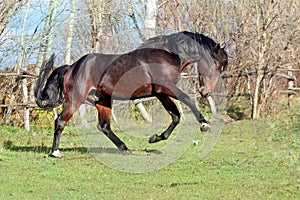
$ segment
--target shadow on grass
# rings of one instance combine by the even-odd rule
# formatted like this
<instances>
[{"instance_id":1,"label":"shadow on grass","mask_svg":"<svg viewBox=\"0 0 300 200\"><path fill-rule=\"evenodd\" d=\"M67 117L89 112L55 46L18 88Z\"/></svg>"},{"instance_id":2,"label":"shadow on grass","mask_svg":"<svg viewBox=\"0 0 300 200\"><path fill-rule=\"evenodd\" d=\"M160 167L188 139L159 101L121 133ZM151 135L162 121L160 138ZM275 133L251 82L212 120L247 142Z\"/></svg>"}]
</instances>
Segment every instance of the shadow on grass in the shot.
<instances>
[{"instance_id":1,"label":"shadow on grass","mask_svg":"<svg viewBox=\"0 0 300 200\"><path fill-rule=\"evenodd\" d=\"M116 148L110 148L96 147L92 147L87 149L88 151L89 152L93 154L102 154L100 153L107 154L114 154L131 155L135 155L141 152L143 152L149 154L154 154L158 155L163 153L162 152L158 150L152 149L148 150L148 149L139 150L133 149L129 150L131 151L131 153L127 152L121 152Z\"/></svg>"},{"instance_id":2,"label":"shadow on grass","mask_svg":"<svg viewBox=\"0 0 300 200\"><path fill-rule=\"evenodd\" d=\"M12 141L8 140L8 141L3 142L3 147L8 150L18 152L31 152L45 154L50 154L52 150L52 148L51 147L43 146L18 146L14 145ZM61 148L62 151L67 152L73 152L86 153L88 152L87 148L83 147L74 147L72 148Z\"/></svg>"},{"instance_id":3,"label":"shadow on grass","mask_svg":"<svg viewBox=\"0 0 300 200\"><path fill-rule=\"evenodd\" d=\"M8 150L18 152L29 152L45 154L51 154L52 150L52 148L51 147L43 146L18 146L14 145L12 141L8 140L3 143L3 147ZM62 152L78 152L83 154L88 153L96 154L100 153L119 154L124 154L121 152L116 148L112 148L106 147L108 148L98 147L92 147L88 148L84 147L74 147L70 148L60 148ZM141 151L151 154L161 154L161 152L157 150L151 150L145 149Z\"/></svg>"}]
</instances>

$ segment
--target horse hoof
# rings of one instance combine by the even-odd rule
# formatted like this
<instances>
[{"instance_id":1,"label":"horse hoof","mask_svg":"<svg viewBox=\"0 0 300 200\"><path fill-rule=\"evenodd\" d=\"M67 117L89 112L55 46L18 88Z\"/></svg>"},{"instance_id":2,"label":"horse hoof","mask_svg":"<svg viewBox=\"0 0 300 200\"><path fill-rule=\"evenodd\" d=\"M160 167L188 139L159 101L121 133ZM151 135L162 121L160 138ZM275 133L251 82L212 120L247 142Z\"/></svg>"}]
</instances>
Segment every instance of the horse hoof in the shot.
<instances>
[{"instance_id":1,"label":"horse hoof","mask_svg":"<svg viewBox=\"0 0 300 200\"><path fill-rule=\"evenodd\" d=\"M61 158L65 156L59 152L61 151L58 150L53 151L50 155L52 157L57 158Z\"/></svg>"},{"instance_id":2,"label":"horse hoof","mask_svg":"<svg viewBox=\"0 0 300 200\"><path fill-rule=\"evenodd\" d=\"M122 150L119 152L123 155L131 155L133 153L128 149L126 150Z\"/></svg>"},{"instance_id":3,"label":"horse hoof","mask_svg":"<svg viewBox=\"0 0 300 200\"><path fill-rule=\"evenodd\" d=\"M154 143L158 141L158 135L157 134L153 135L149 140L149 143Z\"/></svg>"},{"instance_id":4,"label":"horse hoof","mask_svg":"<svg viewBox=\"0 0 300 200\"><path fill-rule=\"evenodd\" d=\"M210 126L206 123L202 123L200 127L200 130L203 132L205 132L209 130L210 128Z\"/></svg>"}]
</instances>

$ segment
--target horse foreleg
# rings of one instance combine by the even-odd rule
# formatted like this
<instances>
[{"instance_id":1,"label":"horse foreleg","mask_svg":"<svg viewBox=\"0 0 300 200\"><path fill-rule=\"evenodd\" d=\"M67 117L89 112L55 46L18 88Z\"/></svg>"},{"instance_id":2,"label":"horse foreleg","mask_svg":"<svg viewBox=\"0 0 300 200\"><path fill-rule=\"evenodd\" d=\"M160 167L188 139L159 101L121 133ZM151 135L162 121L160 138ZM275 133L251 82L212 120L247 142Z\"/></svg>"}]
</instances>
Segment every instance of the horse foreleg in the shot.
<instances>
[{"instance_id":1,"label":"horse foreleg","mask_svg":"<svg viewBox=\"0 0 300 200\"><path fill-rule=\"evenodd\" d=\"M174 129L178 124L180 120L180 114L175 104L168 96L164 95L157 95L157 97L160 101L164 107L172 117L172 121L168 128L160 135L159 136L156 134L152 136L149 140L149 143L153 143L158 142L162 140L164 140L168 138Z\"/></svg>"},{"instance_id":2,"label":"horse foreleg","mask_svg":"<svg viewBox=\"0 0 300 200\"><path fill-rule=\"evenodd\" d=\"M200 126L201 131L208 131L210 127L209 126L207 122L203 116L197 108L195 104L191 98L185 93L179 89L176 85L172 84L168 84L162 88L160 88L160 93L163 93L169 96L182 102L190 108L197 120L201 125Z\"/></svg>"},{"instance_id":3,"label":"horse foreleg","mask_svg":"<svg viewBox=\"0 0 300 200\"><path fill-rule=\"evenodd\" d=\"M189 107L195 116L197 120L201 125L200 124L200 129L203 133L203 131L208 131L210 128L207 121L205 119L201 113L197 108L195 104L191 98L186 94L180 90L178 91L180 91L178 95L178 100L182 101L183 103Z\"/></svg>"},{"instance_id":4,"label":"horse foreleg","mask_svg":"<svg viewBox=\"0 0 300 200\"><path fill-rule=\"evenodd\" d=\"M130 151L124 143L124 142L119 139L114 133L111 129L110 124L111 110L111 101L110 100L106 101L96 102L96 107L98 111L98 129L104 133L117 147L122 153L126 154L130 154Z\"/></svg>"}]
</instances>

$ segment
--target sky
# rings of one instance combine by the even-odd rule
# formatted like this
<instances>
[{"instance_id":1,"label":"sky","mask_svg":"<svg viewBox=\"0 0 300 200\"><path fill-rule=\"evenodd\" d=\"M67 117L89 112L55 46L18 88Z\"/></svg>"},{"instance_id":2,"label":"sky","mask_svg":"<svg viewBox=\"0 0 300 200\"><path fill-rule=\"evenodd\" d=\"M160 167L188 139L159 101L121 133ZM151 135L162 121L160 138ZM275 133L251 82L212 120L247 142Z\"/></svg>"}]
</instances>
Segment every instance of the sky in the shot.
<instances>
[{"instance_id":1,"label":"sky","mask_svg":"<svg viewBox=\"0 0 300 200\"><path fill-rule=\"evenodd\" d=\"M5 43L0 46L0 69L9 68L13 67L18 61L19 56L22 50L21 45L20 47L21 40L23 21L24 23L25 14L29 4L27 4L23 7L22 7L15 17L11 21L0 38ZM24 31L25 41L24 39L25 48L32 54L29 54L25 61L24 66L31 64L36 62L37 42L34 38L39 32L43 30L44 23L47 10L48 10L49 2L48 0L32 0L28 11L28 15ZM59 23L64 23L64 20L68 17L69 13L67 9L67 5L68 1L64 1L60 0L58 11L58 15Z\"/></svg>"},{"instance_id":2,"label":"sky","mask_svg":"<svg viewBox=\"0 0 300 200\"><path fill-rule=\"evenodd\" d=\"M23 67L31 64L36 64L40 41L36 39L43 30L46 15L48 10L50 0L31 0L31 5L26 4L11 21L4 33L0 38L1 41L5 40L4 44L0 46L0 69L9 68L13 67L18 63L22 49L20 45L22 28L27 8L29 7L27 21L26 19L24 48L28 53L23 64ZM70 1L59 0L59 6L57 10L57 19L58 29L55 29L55 33L58 41L54 42L53 51L58 54L57 58L63 57L64 45L65 40L61 39L58 40L58 37L62 37L64 30L67 26L68 20L67 20L70 13ZM132 21L130 17L125 17L122 19L128 20L127 24L127 34L129 38L119 39L117 34L112 40L117 38L120 43L113 44L112 47L114 46L122 45L124 50L127 51L132 50L140 41L133 24L129 25ZM142 10L138 5L143 5L135 3L135 1L141 2L139 0L122 0L123 4L120 2L119 6L124 6L124 8L120 8L124 16L128 15L129 5L135 5L135 12ZM82 1L77 0L77 24L83 23L84 19L81 19L84 15L82 10L84 10ZM79 42L82 48L73 53L77 55L88 53L88 50L86 44L81 44L80 38L74 38L73 43ZM143 20L140 15L136 17L141 28L142 26ZM114 52L114 49L107 49L107 53L121 53L119 52ZM132 4L124 4L130 2ZM59 62L64 60L61 58Z\"/></svg>"}]
</instances>

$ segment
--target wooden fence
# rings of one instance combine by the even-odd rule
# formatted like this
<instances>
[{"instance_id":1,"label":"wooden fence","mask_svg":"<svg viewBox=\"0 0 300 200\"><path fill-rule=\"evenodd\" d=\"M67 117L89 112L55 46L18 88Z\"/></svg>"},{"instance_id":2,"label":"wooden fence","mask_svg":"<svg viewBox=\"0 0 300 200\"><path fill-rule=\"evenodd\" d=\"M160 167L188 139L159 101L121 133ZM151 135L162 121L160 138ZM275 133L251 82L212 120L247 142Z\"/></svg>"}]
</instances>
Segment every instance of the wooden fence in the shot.
<instances>
[{"instance_id":1,"label":"wooden fence","mask_svg":"<svg viewBox=\"0 0 300 200\"><path fill-rule=\"evenodd\" d=\"M280 69L278 70L275 75L279 77L285 78L288 80L288 84L285 90L280 91L281 94L286 94L288 97L288 102L289 106L293 106L293 98L294 96L299 94L300 89L297 85L297 79L293 74L293 72L300 72L300 69L295 69L288 67L290 68ZM28 101L24 101L21 103L15 103L11 102L7 104L4 103L0 104L0 109L3 108L21 107L25 110L28 109L37 108L37 106L34 102ZM21 79L26 79L24 78L36 80L37 76L31 73L31 72L24 71L23 70L21 74L13 73L0 73L0 78L1 76L10 77L17 77ZM227 79L236 77L249 76L255 76L257 72L249 72L245 73L242 73L234 75L223 75L222 78ZM184 74L183 73L182 78L185 79L198 78L197 74L192 75ZM252 95L248 93L246 94L228 94L224 95L227 97L240 96L247 96ZM148 98L150 99L139 100L139 102L145 101L146 100L152 100L152 98ZM4 123L1 121L0 119L0 123ZM217 93L216 96L218 95Z\"/></svg>"}]
</instances>

